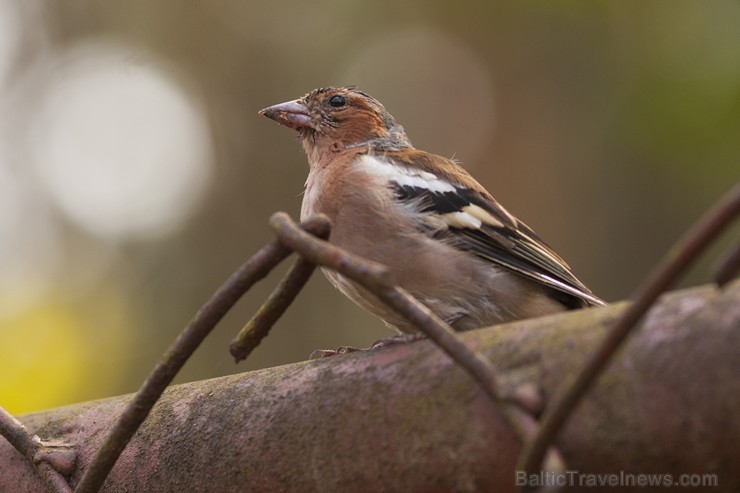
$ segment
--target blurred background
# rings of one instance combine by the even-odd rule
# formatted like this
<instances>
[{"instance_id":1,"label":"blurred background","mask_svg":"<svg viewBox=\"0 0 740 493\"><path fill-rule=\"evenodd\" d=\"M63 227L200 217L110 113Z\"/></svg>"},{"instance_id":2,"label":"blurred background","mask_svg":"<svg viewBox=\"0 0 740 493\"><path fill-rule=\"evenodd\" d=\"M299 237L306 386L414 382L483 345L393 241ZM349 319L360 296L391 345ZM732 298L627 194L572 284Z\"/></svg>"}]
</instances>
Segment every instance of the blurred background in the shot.
<instances>
[{"instance_id":1,"label":"blurred background","mask_svg":"<svg viewBox=\"0 0 740 493\"><path fill-rule=\"evenodd\" d=\"M257 115L259 108L295 98L318 86L354 84L378 98L404 126L416 147L459 159L508 209L527 222L556 249L595 292L611 302L625 298L680 235L740 177L740 2L732 0L658 2L432 1L203 1L199 2L0 0L0 404L15 414L134 391L166 347L208 297L234 269L272 237L266 219L277 209L298 216L307 163L293 132ZM177 379L182 382L303 360L315 349L346 345L365 346L390 333L383 324L347 301L318 274L246 364L235 365L227 351L228 342L275 285L287 264L251 291L200 348ZM720 257L739 236L737 226L684 278L683 286L708 282Z\"/></svg>"}]
</instances>

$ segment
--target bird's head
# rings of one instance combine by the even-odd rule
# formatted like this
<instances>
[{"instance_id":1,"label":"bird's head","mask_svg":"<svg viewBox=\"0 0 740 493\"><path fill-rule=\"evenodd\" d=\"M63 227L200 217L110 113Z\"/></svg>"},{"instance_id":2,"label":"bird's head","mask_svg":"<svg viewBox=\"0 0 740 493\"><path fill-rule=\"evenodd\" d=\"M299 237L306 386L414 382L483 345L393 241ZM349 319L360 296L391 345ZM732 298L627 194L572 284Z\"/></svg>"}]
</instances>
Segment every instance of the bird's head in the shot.
<instances>
[{"instance_id":1,"label":"bird's head","mask_svg":"<svg viewBox=\"0 0 740 493\"><path fill-rule=\"evenodd\" d=\"M260 111L259 113L297 131L306 151L309 156L326 152L339 152L348 148L369 145L379 149L394 150L412 147L403 129L378 101L369 95L353 87L326 87L311 91L302 98L271 106Z\"/></svg>"}]
</instances>

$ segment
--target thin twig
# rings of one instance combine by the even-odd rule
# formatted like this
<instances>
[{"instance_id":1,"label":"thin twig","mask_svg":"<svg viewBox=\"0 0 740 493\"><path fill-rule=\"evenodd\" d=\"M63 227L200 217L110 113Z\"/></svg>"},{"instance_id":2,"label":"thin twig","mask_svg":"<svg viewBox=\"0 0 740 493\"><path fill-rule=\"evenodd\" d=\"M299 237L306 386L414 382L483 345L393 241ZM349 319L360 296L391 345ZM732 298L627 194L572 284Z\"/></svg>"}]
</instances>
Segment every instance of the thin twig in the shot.
<instances>
[{"instance_id":1,"label":"thin twig","mask_svg":"<svg viewBox=\"0 0 740 493\"><path fill-rule=\"evenodd\" d=\"M715 277L715 281L719 287L723 287L735 278L740 270L740 244L738 244L721 262Z\"/></svg>"},{"instance_id":2,"label":"thin twig","mask_svg":"<svg viewBox=\"0 0 740 493\"><path fill-rule=\"evenodd\" d=\"M385 267L351 254L332 244L321 240L305 232L285 213L276 213L269 220L280 241L312 262L332 269L369 289L384 302L411 322L439 345L457 362L465 368L480 384L485 392L496 401L500 400L495 370L489 362L466 346L456 335L453 329L402 288L395 287L391 282L389 273Z\"/></svg>"},{"instance_id":3,"label":"thin twig","mask_svg":"<svg viewBox=\"0 0 740 493\"><path fill-rule=\"evenodd\" d=\"M308 281L315 270L316 265L299 257L286 275L253 317L230 343L229 350L236 363L246 358L260 343L272 327L290 305Z\"/></svg>"},{"instance_id":4,"label":"thin twig","mask_svg":"<svg viewBox=\"0 0 740 493\"><path fill-rule=\"evenodd\" d=\"M270 271L290 254L290 250L276 240L266 245L235 271L201 308L194 318L169 347L134 397L128 404L95 456L76 488L74 493L93 493L97 492L122 452L149 413L159 397L198 346L227 312L251 286L266 276ZM300 227L318 234L325 234L330 226L326 217L315 217Z\"/></svg>"},{"instance_id":5,"label":"thin twig","mask_svg":"<svg viewBox=\"0 0 740 493\"><path fill-rule=\"evenodd\" d=\"M555 438L570 415L632 329L665 290L669 288L711 242L716 237L740 214L740 183L734 186L711 210L704 214L698 222L669 252L638 289L632 297L634 301L621 315L607 334L603 342L591 356L580 371L566 382L555 395L551 403L545 411L538 434L525 447L519 461L518 469L528 472L536 471L541 464L543 455Z\"/></svg>"},{"instance_id":6,"label":"thin twig","mask_svg":"<svg viewBox=\"0 0 740 493\"><path fill-rule=\"evenodd\" d=\"M392 286L374 292L380 299L420 329L457 363L466 370L494 402L508 403L504 408L510 423L524 443L533 438L537 423L527 411L529 406L517 400L518 394L502 395L496 371L489 361L463 343L451 327L410 294L401 288ZM547 471L558 472L565 472L565 463L560 453L552 446L546 452L545 466ZM533 425L527 424L531 421Z\"/></svg>"},{"instance_id":7,"label":"thin twig","mask_svg":"<svg viewBox=\"0 0 740 493\"><path fill-rule=\"evenodd\" d=\"M2 436L30 462L45 485L48 491L55 493L71 493L72 491L64 476L47 461L39 458L44 453L45 446L38 436L31 434L23 424L5 410L4 408L0 407L0 436Z\"/></svg>"},{"instance_id":8,"label":"thin twig","mask_svg":"<svg viewBox=\"0 0 740 493\"><path fill-rule=\"evenodd\" d=\"M280 241L287 247L297 252L308 260L318 265L324 266L341 273L366 286L375 286L384 288L393 285L393 281L387 267L379 263L359 257L304 231L284 212L276 212L270 217L269 224L275 231Z\"/></svg>"},{"instance_id":9,"label":"thin twig","mask_svg":"<svg viewBox=\"0 0 740 493\"><path fill-rule=\"evenodd\" d=\"M496 371L489 361L463 343L451 327L405 290L394 285L386 267L371 261L361 258L325 241L319 239L305 232L285 213L274 213L269 222L280 240L287 246L296 251L310 261L330 268L367 288L382 301L409 321L431 339L457 363L467 371L494 402L508 402L507 416L523 442L533 436L531 423L524 423L522 416L527 415L513 396L501 396ZM556 471L564 470L564 463L558 452L553 449L548 452L548 464Z\"/></svg>"}]
</instances>

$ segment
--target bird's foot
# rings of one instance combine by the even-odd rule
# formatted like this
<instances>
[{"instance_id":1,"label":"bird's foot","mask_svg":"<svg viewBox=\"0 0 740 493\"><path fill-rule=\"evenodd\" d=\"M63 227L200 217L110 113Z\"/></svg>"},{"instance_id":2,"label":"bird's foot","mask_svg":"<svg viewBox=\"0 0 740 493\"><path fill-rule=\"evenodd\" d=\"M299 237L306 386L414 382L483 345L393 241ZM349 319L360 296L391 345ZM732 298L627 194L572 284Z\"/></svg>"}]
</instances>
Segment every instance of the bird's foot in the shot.
<instances>
[{"instance_id":1,"label":"bird's foot","mask_svg":"<svg viewBox=\"0 0 740 493\"><path fill-rule=\"evenodd\" d=\"M426 338L425 334L421 333L412 333L410 334L402 334L383 338L375 342L368 348L358 348L350 346L340 346L337 350L325 349L313 351L309 357L310 360L326 358L339 354L345 354L355 352L364 352L371 351L395 345L409 343L418 340Z\"/></svg>"},{"instance_id":2,"label":"bird's foot","mask_svg":"<svg viewBox=\"0 0 740 493\"><path fill-rule=\"evenodd\" d=\"M326 349L313 351L309 357L310 360L324 358L332 356L339 354L345 354L354 352L367 351L371 350L373 348L357 348L350 346L341 346L336 350Z\"/></svg>"},{"instance_id":3,"label":"bird's foot","mask_svg":"<svg viewBox=\"0 0 740 493\"><path fill-rule=\"evenodd\" d=\"M377 341L369 348L373 350L382 348L400 344L404 344L416 341L422 339L426 338L426 334L419 332L413 333L406 333L393 336L386 337L381 339Z\"/></svg>"}]
</instances>

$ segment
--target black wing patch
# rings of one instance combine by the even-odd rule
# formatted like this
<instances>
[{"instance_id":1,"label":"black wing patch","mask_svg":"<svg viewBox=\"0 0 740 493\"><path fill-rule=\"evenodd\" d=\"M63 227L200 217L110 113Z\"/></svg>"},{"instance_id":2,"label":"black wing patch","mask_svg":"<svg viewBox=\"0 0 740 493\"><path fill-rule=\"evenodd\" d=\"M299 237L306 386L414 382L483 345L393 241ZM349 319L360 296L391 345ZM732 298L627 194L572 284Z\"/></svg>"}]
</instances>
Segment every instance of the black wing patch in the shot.
<instances>
[{"instance_id":1,"label":"black wing patch","mask_svg":"<svg viewBox=\"0 0 740 493\"><path fill-rule=\"evenodd\" d=\"M414 203L419 213L428 213L435 223L447 223L445 228L429 227L428 223L420 222L419 228L435 238L443 239L461 249L469 251L481 258L490 261L536 281L551 289L553 297L568 308L578 308L590 305L604 305L603 301L593 295L589 289L577 279L565 262L556 254L528 227L515 219L495 202L470 189L458 187L453 191L433 192L426 188L398 184L393 182L393 188L399 202Z\"/></svg>"},{"instance_id":2,"label":"black wing patch","mask_svg":"<svg viewBox=\"0 0 740 493\"><path fill-rule=\"evenodd\" d=\"M411 186L402 186L396 183L392 182L397 197L400 202L407 202L416 201L420 204L419 212L442 215L460 212L465 208L472 205L476 205L492 215L495 220L503 226L515 229L516 225L510 215L499 210L490 208L490 202L471 189L455 187L455 191L433 192L426 188Z\"/></svg>"}]
</instances>

